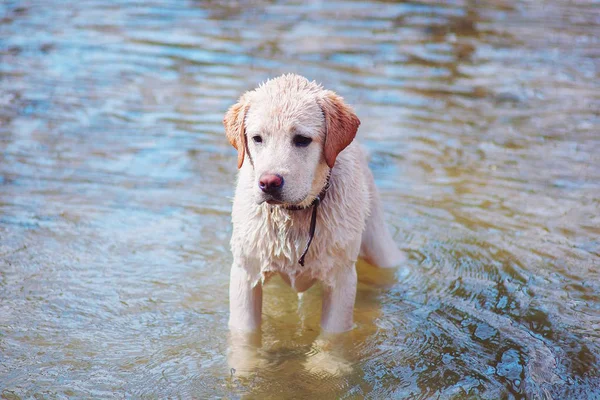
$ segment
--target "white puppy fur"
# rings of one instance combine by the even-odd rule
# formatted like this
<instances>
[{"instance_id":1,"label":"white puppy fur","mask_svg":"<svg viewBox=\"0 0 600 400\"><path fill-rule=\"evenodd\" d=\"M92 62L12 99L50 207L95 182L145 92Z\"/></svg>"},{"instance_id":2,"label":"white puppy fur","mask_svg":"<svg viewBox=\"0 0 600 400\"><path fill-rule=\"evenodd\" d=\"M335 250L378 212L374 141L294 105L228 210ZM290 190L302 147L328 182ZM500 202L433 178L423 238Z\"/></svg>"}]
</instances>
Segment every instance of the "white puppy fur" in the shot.
<instances>
[{"instance_id":1,"label":"white puppy fur","mask_svg":"<svg viewBox=\"0 0 600 400\"><path fill-rule=\"evenodd\" d=\"M352 328L357 279L355 263L360 254L370 264L386 268L395 267L403 261L403 254L396 246L385 225L379 197L363 151L354 139L360 122L341 97L298 75L288 74L268 81L252 91L246 92L224 117L227 138L238 151L239 174L232 212L233 232L231 242L233 261L230 278L230 328L242 331L254 331L260 328L262 303L262 286L271 275L278 273L298 292L303 292L319 280L323 285L321 327L324 332L342 332ZM325 186L330 173L330 187L318 210L314 239L306 256L305 266L301 266L298 261L307 243L312 211L311 204ZM275 174L283 178L283 186L276 197L262 191L258 182L264 174ZM307 207L301 210L287 210L292 205ZM297 141L299 135L305 141L299 145Z\"/></svg>"}]
</instances>

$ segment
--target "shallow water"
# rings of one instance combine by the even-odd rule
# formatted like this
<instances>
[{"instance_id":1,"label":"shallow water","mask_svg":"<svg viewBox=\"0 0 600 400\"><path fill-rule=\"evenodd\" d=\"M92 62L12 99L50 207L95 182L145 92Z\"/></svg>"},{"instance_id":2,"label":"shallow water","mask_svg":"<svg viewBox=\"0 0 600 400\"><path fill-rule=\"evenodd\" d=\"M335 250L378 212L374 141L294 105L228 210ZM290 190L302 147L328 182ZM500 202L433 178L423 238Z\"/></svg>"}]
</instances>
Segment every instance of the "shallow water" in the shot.
<instances>
[{"instance_id":1,"label":"shallow water","mask_svg":"<svg viewBox=\"0 0 600 400\"><path fill-rule=\"evenodd\" d=\"M213 1L3 1L0 8L0 389L2 398L125 397L374 398L600 398L600 8L594 0L554 1L277 2L225 5ZM391 277L359 262L360 284L355 312L356 328L340 338L319 338L320 288L312 288L298 305L297 296L278 279L266 288L262 345L252 357L258 368L245 374L228 368L227 303L231 198L236 172L235 153L225 139L221 121L224 112L244 90L282 72L298 72L342 94L355 107L362 121L359 138L371 153L370 161L396 242L409 254L409 263Z\"/></svg>"}]
</instances>

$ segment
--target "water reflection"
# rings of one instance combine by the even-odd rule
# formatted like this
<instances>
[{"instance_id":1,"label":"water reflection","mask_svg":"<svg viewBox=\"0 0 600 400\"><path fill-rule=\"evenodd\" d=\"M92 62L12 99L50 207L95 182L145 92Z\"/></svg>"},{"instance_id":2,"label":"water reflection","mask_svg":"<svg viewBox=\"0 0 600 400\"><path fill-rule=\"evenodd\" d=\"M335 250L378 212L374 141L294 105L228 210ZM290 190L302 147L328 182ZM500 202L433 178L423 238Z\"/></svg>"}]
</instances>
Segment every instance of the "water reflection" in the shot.
<instances>
[{"instance_id":1,"label":"water reflection","mask_svg":"<svg viewBox=\"0 0 600 400\"><path fill-rule=\"evenodd\" d=\"M0 391L4 397L65 396L92 397L203 397L242 396L266 398L340 396L386 398L535 398L594 398L600 383L600 201L600 162L597 33L600 16L594 2L455 1L283 3L123 2L5 2L0 5ZM224 111L242 91L282 72L296 72L326 84L354 104L362 120L359 136L371 153L371 163L396 240L411 257L407 267L391 277L360 263L354 331L333 339L319 336L320 288L311 289L301 300L280 281L266 287L263 336L246 347L257 365L230 370L227 359L233 355L226 329L231 197L236 170L233 151L224 138L221 122Z\"/></svg>"}]
</instances>

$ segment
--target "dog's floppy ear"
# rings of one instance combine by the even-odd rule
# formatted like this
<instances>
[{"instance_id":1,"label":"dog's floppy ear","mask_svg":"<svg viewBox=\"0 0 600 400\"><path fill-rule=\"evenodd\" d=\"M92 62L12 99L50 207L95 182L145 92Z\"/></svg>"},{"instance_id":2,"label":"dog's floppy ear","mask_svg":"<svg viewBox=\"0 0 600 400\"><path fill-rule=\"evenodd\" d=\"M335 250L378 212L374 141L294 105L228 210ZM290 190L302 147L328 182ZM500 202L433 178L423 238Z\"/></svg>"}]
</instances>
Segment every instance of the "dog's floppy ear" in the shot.
<instances>
[{"instance_id":1,"label":"dog's floppy ear","mask_svg":"<svg viewBox=\"0 0 600 400\"><path fill-rule=\"evenodd\" d=\"M358 118L351 108L343 102L343 98L331 91L324 91L323 97L319 99L319 104L324 114L325 118L326 134L324 148L324 155L328 166L332 169L339 153L347 147L352 142L356 135L360 122Z\"/></svg>"},{"instance_id":2,"label":"dog's floppy ear","mask_svg":"<svg viewBox=\"0 0 600 400\"><path fill-rule=\"evenodd\" d=\"M238 158L237 162L238 170L243 164L246 146L245 123L245 118L249 105L246 95L243 95L238 101L238 102L229 108L224 117L223 121L227 138L231 144L238 152Z\"/></svg>"}]
</instances>

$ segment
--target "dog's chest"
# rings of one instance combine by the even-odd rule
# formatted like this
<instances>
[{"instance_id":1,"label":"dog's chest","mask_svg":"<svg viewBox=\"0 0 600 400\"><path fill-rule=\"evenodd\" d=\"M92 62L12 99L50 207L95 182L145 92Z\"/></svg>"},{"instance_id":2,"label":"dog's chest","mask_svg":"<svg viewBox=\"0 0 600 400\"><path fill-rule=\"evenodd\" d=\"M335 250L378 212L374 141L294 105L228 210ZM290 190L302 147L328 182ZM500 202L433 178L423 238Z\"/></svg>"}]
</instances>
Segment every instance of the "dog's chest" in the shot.
<instances>
[{"instance_id":1,"label":"dog's chest","mask_svg":"<svg viewBox=\"0 0 600 400\"><path fill-rule=\"evenodd\" d=\"M231 242L231 247L234 258L234 264L245 269L253 281L257 282L273 273L279 272L292 278L303 276L317 279L324 282L333 281L336 268L346 268L354 263L358 255L365 218L368 208L365 204L353 204L364 198L358 195L352 204L348 196L343 197L332 188L328 193L327 200L318 207L315 233L305 258L305 265L301 266L298 261L305 249L309 240L312 212L312 208L294 211L266 204L256 205L249 197L236 196L232 212L233 232Z\"/></svg>"},{"instance_id":2,"label":"dog's chest","mask_svg":"<svg viewBox=\"0 0 600 400\"><path fill-rule=\"evenodd\" d=\"M264 228L261 232L257 232L260 237L255 238L255 240L264 242L259 250L265 251L261 256L262 259L269 259L276 264L283 268L287 264L295 263L303 249L301 242L305 236L304 244L308 237L308 225L302 219L306 213L303 211L290 211L284 210L279 207L266 207L262 214L262 219L264 222Z\"/></svg>"},{"instance_id":3,"label":"dog's chest","mask_svg":"<svg viewBox=\"0 0 600 400\"><path fill-rule=\"evenodd\" d=\"M291 276L310 271L317 266L314 262L317 258L318 251L324 247L329 235L320 234L325 225L321 215L317 220L317 226L316 233L306 257L306 263L303 268L298 262L306 246L309 236L311 209L294 211L285 210L279 207L271 206L265 204L251 211L247 209L244 213L234 212L234 233L232 237L232 250L236 259L253 274L257 273L264 274L268 272L281 272ZM319 264L326 259L319 257Z\"/></svg>"}]
</instances>

